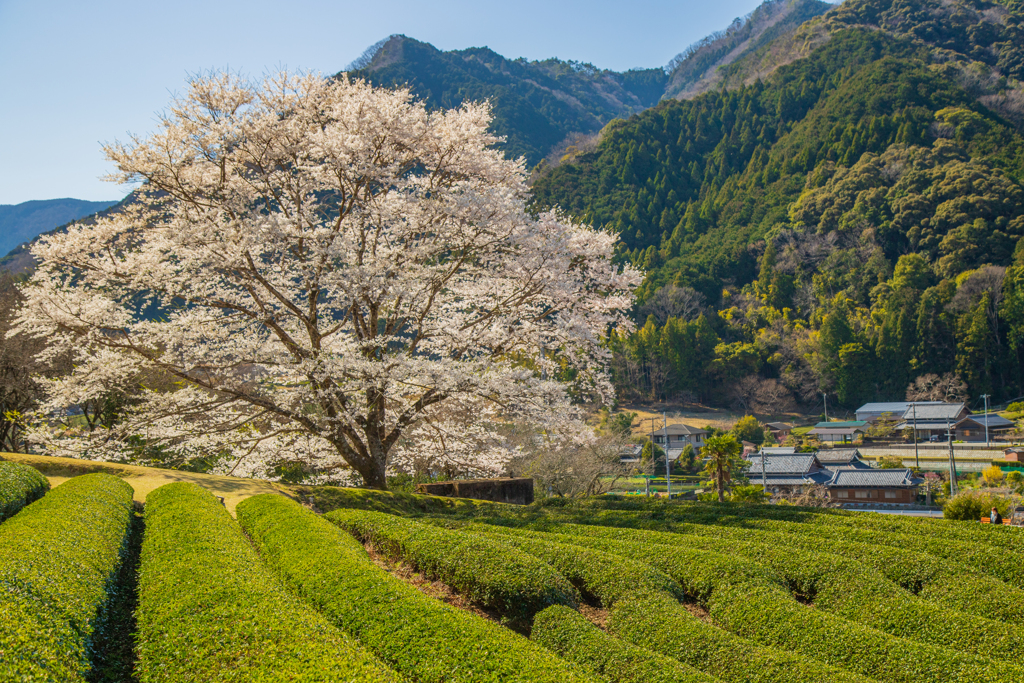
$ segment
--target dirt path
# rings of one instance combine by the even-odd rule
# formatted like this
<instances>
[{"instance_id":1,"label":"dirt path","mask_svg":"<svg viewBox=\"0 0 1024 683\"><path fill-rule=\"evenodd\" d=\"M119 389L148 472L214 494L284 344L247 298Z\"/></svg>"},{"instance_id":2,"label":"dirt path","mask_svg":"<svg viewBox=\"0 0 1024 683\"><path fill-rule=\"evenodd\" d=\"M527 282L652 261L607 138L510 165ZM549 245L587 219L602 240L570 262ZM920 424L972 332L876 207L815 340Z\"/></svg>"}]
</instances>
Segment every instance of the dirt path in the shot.
<instances>
[{"instance_id":1,"label":"dirt path","mask_svg":"<svg viewBox=\"0 0 1024 683\"><path fill-rule=\"evenodd\" d=\"M218 496L223 497L225 506L233 514L237 503L250 496L265 493L279 493L287 496L285 489L271 482L244 478L220 476L96 461L92 461L27 454L11 453L1 453L0 457L6 460L27 464L41 471L49 481L53 488L73 477L94 472L105 472L122 478L134 488L134 500L143 502L149 492L167 483L185 481L197 483Z\"/></svg>"}]
</instances>

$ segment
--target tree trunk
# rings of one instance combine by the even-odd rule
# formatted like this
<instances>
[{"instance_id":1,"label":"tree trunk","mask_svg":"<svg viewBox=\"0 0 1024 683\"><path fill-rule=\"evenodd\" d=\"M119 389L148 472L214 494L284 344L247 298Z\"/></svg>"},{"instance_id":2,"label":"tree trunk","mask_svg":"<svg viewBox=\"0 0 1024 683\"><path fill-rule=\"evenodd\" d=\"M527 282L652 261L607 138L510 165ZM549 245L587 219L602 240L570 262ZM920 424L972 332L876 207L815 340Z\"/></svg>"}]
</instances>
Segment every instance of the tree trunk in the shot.
<instances>
[{"instance_id":1,"label":"tree trunk","mask_svg":"<svg viewBox=\"0 0 1024 683\"><path fill-rule=\"evenodd\" d=\"M720 502L724 502L724 483L725 479L724 474L723 467L720 462L717 467L717 478L718 500Z\"/></svg>"}]
</instances>

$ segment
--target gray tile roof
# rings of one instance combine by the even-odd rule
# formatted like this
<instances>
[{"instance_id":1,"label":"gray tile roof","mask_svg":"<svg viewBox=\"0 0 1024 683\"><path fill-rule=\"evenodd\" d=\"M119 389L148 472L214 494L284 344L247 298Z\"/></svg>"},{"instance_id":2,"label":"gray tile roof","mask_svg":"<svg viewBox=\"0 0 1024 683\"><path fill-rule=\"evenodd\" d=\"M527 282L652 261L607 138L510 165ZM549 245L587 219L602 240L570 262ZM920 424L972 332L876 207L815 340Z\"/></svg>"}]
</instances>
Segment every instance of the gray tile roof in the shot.
<instances>
[{"instance_id":1,"label":"gray tile roof","mask_svg":"<svg viewBox=\"0 0 1024 683\"><path fill-rule=\"evenodd\" d=\"M767 458L766 474L791 475L802 476L815 469L820 469L821 466L814 454L801 454L773 455L769 454ZM760 475L762 468L762 456L752 456L750 460L751 466L747 473L748 477L752 479Z\"/></svg>"},{"instance_id":2,"label":"gray tile roof","mask_svg":"<svg viewBox=\"0 0 1024 683\"><path fill-rule=\"evenodd\" d=\"M859 450L855 448L847 449L836 448L834 449L824 449L817 451L815 455L822 464L828 466L835 464L847 464L860 458Z\"/></svg>"},{"instance_id":3,"label":"gray tile roof","mask_svg":"<svg viewBox=\"0 0 1024 683\"><path fill-rule=\"evenodd\" d=\"M902 401L900 402L886 402L868 403L862 406L855 411L857 413L881 413L890 412L897 416L901 416L913 402ZM917 406L941 404L943 402L937 401L917 401Z\"/></svg>"},{"instance_id":4,"label":"gray tile roof","mask_svg":"<svg viewBox=\"0 0 1024 683\"><path fill-rule=\"evenodd\" d=\"M786 423L780 422L769 422L765 424L770 428L777 430L792 430L794 427Z\"/></svg>"},{"instance_id":5,"label":"gray tile roof","mask_svg":"<svg viewBox=\"0 0 1024 683\"><path fill-rule=\"evenodd\" d=\"M796 454L798 448L794 446L778 446L776 447L762 447L759 454L777 455L778 454Z\"/></svg>"},{"instance_id":6,"label":"gray tile roof","mask_svg":"<svg viewBox=\"0 0 1024 683\"><path fill-rule=\"evenodd\" d=\"M767 486L770 488L777 486L803 486L819 484L827 484L831 477L830 473L824 472L814 472L804 476L780 475L773 475L769 474L765 477ZM762 483L762 478L759 473L756 477L747 475L752 485L758 485Z\"/></svg>"},{"instance_id":7,"label":"gray tile roof","mask_svg":"<svg viewBox=\"0 0 1024 683\"><path fill-rule=\"evenodd\" d=\"M917 402L916 407L909 406L902 416L904 420L913 420L916 412L916 419L918 423L925 421L940 421L944 422L947 418L955 421L965 408L965 404L961 403L923 404Z\"/></svg>"},{"instance_id":8,"label":"gray tile roof","mask_svg":"<svg viewBox=\"0 0 1024 683\"><path fill-rule=\"evenodd\" d=\"M840 427L836 428L828 427L816 427L808 431L808 434L815 435L832 435L851 436L855 434L864 432L864 427Z\"/></svg>"},{"instance_id":9,"label":"gray tile roof","mask_svg":"<svg viewBox=\"0 0 1024 683\"><path fill-rule=\"evenodd\" d=\"M672 424L667 426L667 435L689 435L704 434L708 433L706 430L683 424ZM664 427L655 431L654 430L654 435L666 436L666 428Z\"/></svg>"},{"instance_id":10,"label":"gray tile roof","mask_svg":"<svg viewBox=\"0 0 1024 683\"><path fill-rule=\"evenodd\" d=\"M989 428L1008 428L1014 426L1014 422L995 413L990 413L986 416L983 412L982 414L972 414L971 419L984 426L987 420Z\"/></svg>"},{"instance_id":11,"label":"gray tile roof","mask_svg":"<svg viewBox=\"0 0 1024 683\"><path fill-rule=\"evenodd\" d=\"M919 485L920 480L913 478L911 471L907 469L842 469L835 471L831 480L828 485L833 488L852 487L909 487Z\"/></svg>"}]
</instances>

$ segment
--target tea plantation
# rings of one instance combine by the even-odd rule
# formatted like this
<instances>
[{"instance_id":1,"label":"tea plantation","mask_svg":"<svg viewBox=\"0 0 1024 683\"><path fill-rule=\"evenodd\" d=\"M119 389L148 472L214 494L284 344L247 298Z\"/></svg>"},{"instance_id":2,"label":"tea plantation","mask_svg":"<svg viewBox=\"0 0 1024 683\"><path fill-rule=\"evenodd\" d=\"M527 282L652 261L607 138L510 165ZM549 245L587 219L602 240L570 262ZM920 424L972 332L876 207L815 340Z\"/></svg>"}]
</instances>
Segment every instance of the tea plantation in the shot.
<instances>
[{"instance_id":1,"label":"tea plantation","mask_svg":"<svg viewBox=\"0 0 1024 683\"><path fill-rule=\"evenodd\" d=\"M233 516L213 495L195 483L172 483L154 490L137 506L130 484L102 472L75 477L52 489L38 472L23 464L0 462L0 682L335 682L691 682L695 683L1024 682L1024 529L793 507L672 503L601 498L551 501L519 507L340 489L303 490L319 513L277 493L242 500Z\"/></svg>"}]
</instances>

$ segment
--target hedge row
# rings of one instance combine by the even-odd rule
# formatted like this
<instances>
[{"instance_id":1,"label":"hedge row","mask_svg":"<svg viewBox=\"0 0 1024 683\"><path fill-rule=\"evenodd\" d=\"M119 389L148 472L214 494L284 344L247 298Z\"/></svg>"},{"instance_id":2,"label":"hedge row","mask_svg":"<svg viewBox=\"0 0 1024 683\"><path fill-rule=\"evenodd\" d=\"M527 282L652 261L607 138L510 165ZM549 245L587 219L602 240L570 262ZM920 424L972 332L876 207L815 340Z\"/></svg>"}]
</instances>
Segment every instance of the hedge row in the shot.
<instances>
[{"instance_id":1,"label":"hedge row","mask_svg":"<svg viewBox=\"0 0 1024 683\"><path fill-rule=\"evenodd\" d=\"M573 534L618 539L646 545L651 544L690 551L695 548L745 557L771 569L777 583L788 587L800 594L812 597L817 608L893 635L987 657L1017 658L1024 653L1024 636L998 622L951 610L919 598L902 589L864 565L827 552L806 552L787 544L764 543L640 530L612 529L580 525L567 525L564 529Z\"/></svg>"},{"instance_id":2,"label":"hedge row","mask_svg":"<svg viewBox=\"0 0 1024 683\"><path fill-rule=\"evenodd\" d=\"M562 657L579 665L605 678L612 683L713 683L716 679L666 656L633 645L605 633L589 622L577 612L564 606L552 606L539 613L535 618L531 639Z\"/></svg>"},{"instance_id":3,"label":"hedge row","mask_svg":"<svg viewBox=\"0 0 1024 683\"><path fill-rule=\"evenodd\" d=\"M104 474L91 474L72 478L0 526L0 681L85 681L91 670L92 649L111 601L118 599L113 590L113 579L126 552L133 507L133 488L118 478Z\"/></svg>"},{"instance_id":4,"label":"hedge row","mask_svg":"<svg viewBox=\"0 0 1024 683\"><path fill-rule=\"evenodd\" d=\"M663 596L622 600L610 610L609 630L622 639L639 647L654 649L686 665L705 672L726 683L855 683L868 683L874 679L833 666L793 652L761 645L704 622L676 600Z\"/></svg>"},{"instance_id":5,"label":"hedge row","mask_svg":"<svg viewBox=\"0 0 1024 683\"><path fill-rule=\"evenodd\" d=\"M139 659L136 673L142 683L177 683L182 681L359 682L399 681L399 677L285 589L266 567L225 508L208 491L193 483L174 483L160 487L147 495L139 586L137 644Z\"/></svg>"},{"instance_id":6,"label":"hedge row","mask_svg":"<svg viewBox=\"0 0 1024 683\"><path fill-rule=\"evenodd\" d=\"M616 527L632 527L671 530L681 523L712 524L718 526L760 529L795 534L812 534L817 537L913 550L949 560L968 567L980 574L986 575L1016 586L1021 584L1019 553L1010 549L972 541L932 536L925 533L901 533L865 526L850 525L845 516L807 512L760 513L746 510L741 506L709 504L704 508L676 504L668 505L662 504L661 509L644 508L635 512L622 510L585 507L547 509L549 519L558 522L579 522L590 525ZM768 508L786 510L787 506L762 506L745 506L757 512ZM807 519L842 520L834 522L808 523ZM944 524L954 527L964 524L932 520L937 524ZM771 518L788 516L802 521L787 521ZM715 513L725 508L730 514Z\"/></svg>"},{"instance_id":7,"label":"hedge row","mask_svg":"<svg viewBox=\"0 0 1024 683\"><path fill-rule=\"evenodd\" d=\"M652 590L625 597L618 595L609 612L614 625L619 614L630 615L621 619L617 635L641 647L656 648L683 663L725 681L740 683L755 680L760 682L861 681L871 680L864 676L823 663L802 655L761 645L702 621L683 608L673 593ZM480 525L474 531L500 536L505 543L517 538L536 540L538 544L571 545L577 542L573 538L530 531ZM604 557L614 556L627 567L636 565L636 561L624 553L600 553ZM749 564L751 580L764 579L766 573ZM664 629L657 641L649 637L651 629ZM592 588L583 585L585 592L599 593L599 586ZM613 566L614 558L606 561ZM602 539L593 539L599 545Z\"/></svg>"},{"instance_id":8,"label":"hedge row","mask_svg":"<svg viewBox=\"0 0 1024 683\"><path fill-rule=\"evenodd\" d=\"M527 554L485 538L465 534L455 530L424 524L378 512L339 509L327 514L326 519L348 531L362 541L370 543L381 554L407 563L430 578L439 579L469 599L497 610L514 624L527 626L535 613L551 605L560 604L576 608L581 598L570 582L547 564Z\"/></svg>"},{"instance_id":9,"label":"hedge row","mask_svg":"<svg viewBox=\"0 0 1024 683\"><path fill-rule=\"evenodd\" d=\"M861 563L873 569L889 580L923 599L935 602L949 608L986 618L1011 622L1024 621L1024 592L995 578L978 573L959 563L916 550L839 539L818 533L812 528L795 532L786 532L692 523L676 523L672 525L673 533L769 544L778 547L793 547L804 551L832 553Z\"/></svg>"},{"instance_id":10,"label":"hedge row","mask_svg":"<svg viewBox=\"0 0 1024 683\"><path fill-rule=\"evenodd\" d=\"M267 560L295 590L341 628L359 638L362 643L398 671L417 683L579 683L596 680L524 637L473 614L449 606L426 595L372 563L359 543L331 523L281 496L266 494L245 499L237 508L239 521Z\"/></svg>"},{"instance_id":11,"label":"hedge row","mask_svg":"<svg viewBox=\"0 0 1024 683\"><path fill-rule=\"evenodd\" d=\"M502 547L513 546L547 563L567 579L584 595L595 600L603 607L608 608L621 599L651 594L666 594L680 599L684 597L683 589L668 576L646 564L598 550L575 545L555 542L540 535L525 535L514 530L480 524L463 526L463 532L501 536Z\"/></svg>"},{"instance_id":12,"label":"hedge row","mask_svg":"<svg viewBox=\"0 0 1024 683\"><path fill-rule=\"evenodd\" d=\"M36 469L20 463L0 461L0 522L15 514L25 506L42 497L50 488L47 479Z\"/></svg>"}]
</instances>

